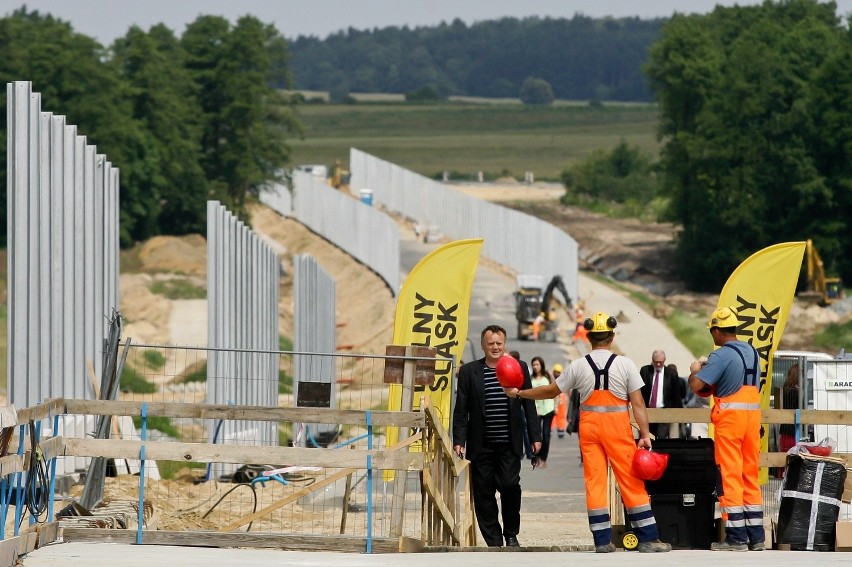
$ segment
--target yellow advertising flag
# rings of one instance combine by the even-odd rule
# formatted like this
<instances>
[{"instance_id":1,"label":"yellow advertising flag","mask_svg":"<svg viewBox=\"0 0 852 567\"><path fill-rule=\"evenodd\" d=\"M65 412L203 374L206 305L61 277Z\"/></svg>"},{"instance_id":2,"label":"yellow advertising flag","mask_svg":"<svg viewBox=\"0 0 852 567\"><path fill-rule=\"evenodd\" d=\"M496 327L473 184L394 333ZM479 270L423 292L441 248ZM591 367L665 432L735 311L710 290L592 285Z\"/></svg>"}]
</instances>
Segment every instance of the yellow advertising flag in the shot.
<instances>
[{"instance_id":1,"label":"yellow advertising flag","mask_svg":"<svg viewBox=\"0 0 852 567\"><path fill-rule=\"evenodd\" d=\"M432 386L416 386L413 397L413 408L418 410L423 397L427 392L445 427L449 428L451 399L455 377L452 371L452 360L459 361L464 351L468 327L469 303L483 239L468 239L448 243L430 252L412 269L401 288L398 298L395 316L393 341L394 345L429 346L437 349L435 380ZM389 410L396 411L401 410L402 386L392 383L389 387ZM397 441L398 428L389 428L387 444L392 445Z\"/></svg>"},{"instance_id":2,"label":"yellow advertising flag","mask_svg":"<svg viewBox=\"0 0 852 567\"><path fill-rule=\"evenodd\" d=\"M729 277L720 295L718 307L728 306L734 309L740 322L737 332L738 339L750 343L758 352L760 364L760 380L761 408L769 408L772 373L772 358L780 342L788 317L801 267L806 242L791 242L773 245L756 252L740 264ZM765 423L761 428L761 452L768 452L768 427ZM768 471L764 466L760 473L760 483L765 484L768 479Z\"/></svg>"}]
</instances>

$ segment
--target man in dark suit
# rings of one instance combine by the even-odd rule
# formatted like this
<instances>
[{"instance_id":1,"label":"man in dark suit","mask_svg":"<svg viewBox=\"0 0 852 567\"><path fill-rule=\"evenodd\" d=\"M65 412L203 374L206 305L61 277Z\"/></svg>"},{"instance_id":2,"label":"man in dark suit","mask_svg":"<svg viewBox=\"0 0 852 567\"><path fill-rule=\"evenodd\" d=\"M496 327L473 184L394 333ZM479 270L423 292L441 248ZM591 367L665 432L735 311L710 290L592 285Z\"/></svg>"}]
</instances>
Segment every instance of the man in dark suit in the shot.
<instances>
[{"instance_id":1,"label":"man in dark suit","mask_svg":"<svg viewBox=\"0 0 852 567\"><path fill-rule=\"evenodd\" d=\"M685 391L684 385L677 372L665 366L666 354L661 350L655 350L652 355L652 364L640 367L640 375L643 380L642 394L647 408L682 408ZM656 438L661 439L670 438L670 429L679 430L679 424L657 423L651 423L650 427Z\"/></svg>"},{"instance_id":2,"label":"man in dark suit","mask_svg":"<svg viewBox=\"0 0 852 567\"><path fill-rule=\"evenodd\" d=\"M463 365L459 371L452 425L454 450L458 455L471 461L471 484L479 529L488 546L502 546L505 537L506 546L515 547L520 546L517 538L520 528L521 489L520 482L521 460L524 454L523 421L525 414L527 430L534 454L541 447L541 431L533 400L508 399L496 378L496 364L505 351L506 331L500 326L490 325L481 332L481 344L486 357ZM526 364L520 364L524 375L523 388L531 388L530 376ZM499 522L496 494L500 491L503 526Z\"/></svg>"}]
</instances>

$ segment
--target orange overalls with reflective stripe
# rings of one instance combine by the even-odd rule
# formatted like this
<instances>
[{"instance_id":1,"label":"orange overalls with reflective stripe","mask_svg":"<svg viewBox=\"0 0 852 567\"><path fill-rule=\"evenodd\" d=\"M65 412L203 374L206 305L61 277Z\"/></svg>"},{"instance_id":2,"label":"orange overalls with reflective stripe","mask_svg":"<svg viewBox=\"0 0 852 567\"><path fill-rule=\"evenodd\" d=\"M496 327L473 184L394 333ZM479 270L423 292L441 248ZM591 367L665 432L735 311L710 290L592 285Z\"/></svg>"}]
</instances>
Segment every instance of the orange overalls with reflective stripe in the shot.
<instances>
[{"instance_id":1,"label":"orange overalls with reflective stripe","mask_svg":"<svg viewBox=\"0 0 852 567\"><path fill-rule=\"evenodd\" d=\"M734 394L716 399L711 412L711 420L715 427L715 459L721 470L722 492L719 496L721 515L725 521L726 539L733 542L765 542L765 535L763 523L762 496L758 481L760 446L760 396L758 384L758 361L755 353L754 367L749 367L739 350L730 345L742 358L745 371L742 387Z\"/></svg>"},{"instance_id":2,"label":"orange overalls with reflective stripe","mask_svg":"<svg viewBox=\"0 0 852 567\"><path fill-rule=\"evenodd\" d=\"M609 544L612 536L609 509L607 463L612 466L627 512L628 519L640 543L659 539L657 526L650 505L650 500L643 481L633 476L631 472L632 459L637 449L633 436L628 410L628 401L618 398L609 391L609 368L616 356L612 354L603 370L599 369L588 354L585 358L596 374L594 391L580 406L580 426L579 443L583 458L586 499L590 527L596 546Z\"/></svg>"}]
</instances>

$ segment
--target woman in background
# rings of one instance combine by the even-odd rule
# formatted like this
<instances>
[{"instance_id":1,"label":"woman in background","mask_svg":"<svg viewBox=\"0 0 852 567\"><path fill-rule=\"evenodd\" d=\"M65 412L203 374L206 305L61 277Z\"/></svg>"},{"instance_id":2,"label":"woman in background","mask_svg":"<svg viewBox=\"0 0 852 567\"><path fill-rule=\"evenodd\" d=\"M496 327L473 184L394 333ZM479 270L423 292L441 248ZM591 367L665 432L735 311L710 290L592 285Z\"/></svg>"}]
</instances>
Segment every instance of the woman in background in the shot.
<instances>
[{"instance_id":1,"label":"woman in background","mask_svg":"<svg viewBox=\"0 0 852 567\"><path fill-rule=\"evenodd\" d=\"M536 400L535 405L541 421L542 442L541 447L538 453L536 463L536 467L546 468L546 462L548 455L551 436L551 427L555 412L556 403L554 399L547 400ZM534 356L531 362L531 379L532 387L550 384L554 381L546 369L544 360L539 356Z\"/></svg>"}]
</instances>

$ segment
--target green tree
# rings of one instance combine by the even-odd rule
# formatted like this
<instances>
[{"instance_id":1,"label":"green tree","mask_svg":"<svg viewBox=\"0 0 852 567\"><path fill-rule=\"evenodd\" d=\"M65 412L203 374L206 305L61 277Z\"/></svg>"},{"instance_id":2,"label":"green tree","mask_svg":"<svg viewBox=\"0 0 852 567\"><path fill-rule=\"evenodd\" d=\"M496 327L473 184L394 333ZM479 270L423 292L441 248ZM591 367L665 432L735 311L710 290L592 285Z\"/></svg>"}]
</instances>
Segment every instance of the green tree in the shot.
<instances>
[{"instance_id":1,"label":"green tree","mask_svg":"<svg viewBox=\"0 0 852 567\"><path fill-rule=\"evenodd\" d=\"M155 196L146 188L150 173L146 159L151 142L142 126L133 119L123 79L101 45L91 38L75 33L69 23L23 8L0 20L0 78L4 82L19 80L31 80L34 91L42 93L42 108L67 117L68 123L77 125L79 133L86 136L87 143L97 146L98 153L105 154L112 164L121 170L120 233L122 244L129 244L137 233L148 233L151 222L149 210L157 208ZM3 182L1 204L5 213L7 184ZM0 232L5 240L5 224ZM6 223L6 214L1 214L2 222ZM2 143L4 150L6 141L4 135ZM5 99L5 88L1 96Z\"/></svg>"},{"instance_id":2,"label":"green tree","mask_svg":"<svg viewBox=\"0 0 852 567\"><path fill-rule=\"evenodd\" d=\"M551 85L545 80L530 77L525 80L521 88L519 95L520 100L525 104L532 105L547 105L552 103L554 99L554 94Z\"/></svg>"},{"instance_id":3,"label":"green tree","mask_svg":"<svg viewBox=\"0 0 852 567\"><path fill-rule=\"evenodd\" d=\"M179 234L205 231L206 217L207 182L200 164L200 146L201 132L195 86L184 66L184 53L172 32L165 26L159 24L146 33L136 27L131 28L125 36L115 41L113 46L114 60L128 84L128 94L134 118L146 127L149 142L146 159L150 165L146 189L153 196L151 208L143 213L155 219L146 234L139 233L135 235L139 239L162 233Z\"/></svg>"},{"instance_id":4,"label":"green tree","mask_svg":"<svg viewBox=\"0 0 852 567\"><path fill-rule=\"evenodd\" d=\"M572 204L592 202L646 205L657 195L657 179L650 158L642 154L638 147L631 147L623 140L611 151L598 150L590 154L588 158L567 168L561 173L561 180L567 189L561 200L565 204Z\"/></svg>"},{"instance_id":5,"label":"green tree","mask_svg":"<svg viewBox=\"0 0 852 567\"><path fill-rule=\"evenodd\" d=\"M818 89L835 101L835 111L848 116L850 106L842 110L834 87L817 81L830 61L849 50L848 32L837 22L833 4L820 4L811 0L793 0L750 7L718 8L706 16L676 16L664 27L662 39L653 46L647 70L661 106L660 132L664 140L661 161L666 194L671 197L669 217L684 226L678 237L677 258L686 281L694 289L718 291L733 269L749 254L776 242L815 238L830 266L842 247L838 236L848 229L846 219L837 215L839 179L832 179L822 158L814 151L828 133L814 121L816 116L823 116L820 99L814 96ZM840 147L836 143L829 152L836 156Z\"/></svg>"},{"instance_id":6,"label":"green tree","mask_svg":"<svg viewBox=\"0 0 852 567\"><path fill-rule=\"evenodd\" d=\"M258 192L262 184L275 177L289 159L290 150L286 143L286 135L299 129L290 99L279 93L272 85L289 81L282 73L287 68L282 63L287 57L286 43L273 26L265 25L252 16L241 17L233 28L223 17L201 16L188 26L180 42L187 53L187 67L197 86L202 114L202 162L206 176L215 194L236 214L245 217L245 199L247 194Z\"/></svg>"}]
</instances>

